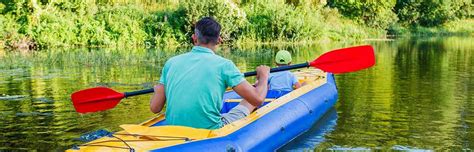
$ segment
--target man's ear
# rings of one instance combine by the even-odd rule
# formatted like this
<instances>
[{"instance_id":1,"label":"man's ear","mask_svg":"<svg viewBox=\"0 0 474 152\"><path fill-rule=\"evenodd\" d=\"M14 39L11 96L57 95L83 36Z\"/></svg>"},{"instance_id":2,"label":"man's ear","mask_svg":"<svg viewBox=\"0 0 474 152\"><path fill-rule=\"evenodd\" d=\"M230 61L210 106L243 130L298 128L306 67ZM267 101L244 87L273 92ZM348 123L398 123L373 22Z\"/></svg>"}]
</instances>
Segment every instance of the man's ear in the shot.
<instances>
[{"instance_id":1,"label":"man's ear","mask_svg":"<svg viewBox=\"0 0 474 152\"><path fill-rule=\"evenodd\" d=\"M218 44L221 44L223 41L221 37L219 35L218 40Z\"/></svg>"},{"instance_id":2,"label":"man's ear","mask_svg":"<svg viewBox=\"0 0 474 152\"><path fill-rule=\"evenodd\" d=\"M195 46L196 44L197 46L197 38L195 34L192 34L192 40Z\"/></svg>"}]
</instances>

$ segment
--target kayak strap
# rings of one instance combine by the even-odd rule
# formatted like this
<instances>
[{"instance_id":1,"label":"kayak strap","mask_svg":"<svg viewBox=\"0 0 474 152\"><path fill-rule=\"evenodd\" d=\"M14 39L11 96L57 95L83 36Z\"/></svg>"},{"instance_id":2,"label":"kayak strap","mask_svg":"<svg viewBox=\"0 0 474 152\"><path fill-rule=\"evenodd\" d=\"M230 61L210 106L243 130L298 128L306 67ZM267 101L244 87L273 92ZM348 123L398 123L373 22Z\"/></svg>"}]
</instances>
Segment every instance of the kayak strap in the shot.
<instances>
[{"instance_id":1,"label":"kayak strap","mask_svg":"<svg viewBox=\"0 0 474 152\"><path fill-rule=\"evenodd\" d=\"M112 146L106 145L96 145L99 143L104 143L108 141L106 141L92 143L79 145L82 146L90 146L105 147L114 148L125 149L129 149L130 152L135 152L135 149L130 146L127 142L127 141L124 140L118 137L113 135L114 134L111 134L107 137L110 137L118 139L119 140L114 140L117 141L124 143L127 147ZM79 150L80 148L76 146L73 148Z\"/></svg>"},{"instance_id":2,"label":"kayak strap","mask_svg":"<svg viewBox=\"0 0 474 152\"><path fill-rule=\"evenodd\" d=\"M132 152L136 151L127 142L143 142L150 141L154 142L159 141L185 141L185 142L203 138L204 133L207 137L209 130L201 129L196 129L188 127L177 127L173 126L163 127L149 127L138 125L121 125L121 127L125 129L127 133L116 133L114 134L110 132L106 133L102 130L96 131L107 136L106 137L114 138L117 140L109 140L94 142L77 146L75 146L71 149L79 150L81 146L103 147L123 149L128 149ZM191 137L182 136L160 135L163 133L157 133L157 131L164 131L171 129L176 129L179 131L184 131L188 132L180 135L188 134L192 134ZM139 140L123 140L117 136L127 136L142 137L146 137ZM126 147L114 146L106 145L103 143L108 143L110 142L119 142L123 143Z\"/></svg>"}]
</instances>

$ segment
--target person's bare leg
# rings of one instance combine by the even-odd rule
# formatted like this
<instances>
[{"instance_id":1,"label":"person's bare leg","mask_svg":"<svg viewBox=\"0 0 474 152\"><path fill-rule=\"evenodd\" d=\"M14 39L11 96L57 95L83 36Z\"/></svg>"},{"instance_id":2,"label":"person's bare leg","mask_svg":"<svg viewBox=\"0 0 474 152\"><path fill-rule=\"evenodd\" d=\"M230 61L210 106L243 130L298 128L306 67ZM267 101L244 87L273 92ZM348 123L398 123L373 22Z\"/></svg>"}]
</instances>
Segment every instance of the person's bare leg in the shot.
<instances>
[{"instance_id":1,"label":"person's bare leg","mask_svg":"<svg viewBox=\"0 0 474 152\"><path fill-rule=\"evenodd\" d=\"M255 108L255 107L245 100L242 100L237 106L233 108L229 111L228 112L221 115L221 119L224 125L226 125L238 120L239 120L249 115Z\"/></svg>"},{"instance_id":2,"label":"person's bare leg","mask_svg":"<svg viewBox=\"0 0 474 152\"><path fill-rule=\"evenodd\" d=\"M249 111L250 113L257 108L251 104L247 101L245 100L243 100L238 104L243 106L246 107Z\"/></svg>"}]
</instances>

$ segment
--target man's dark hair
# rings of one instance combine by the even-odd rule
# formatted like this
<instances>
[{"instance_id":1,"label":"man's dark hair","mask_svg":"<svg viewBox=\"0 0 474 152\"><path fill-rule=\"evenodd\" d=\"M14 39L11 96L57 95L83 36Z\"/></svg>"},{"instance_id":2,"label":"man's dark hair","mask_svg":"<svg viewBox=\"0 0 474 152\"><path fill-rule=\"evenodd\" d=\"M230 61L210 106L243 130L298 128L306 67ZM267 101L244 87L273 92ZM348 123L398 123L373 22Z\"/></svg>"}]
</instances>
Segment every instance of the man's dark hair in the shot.
<instances>
[{"instance_id":1,"label":"man's dark hair","mask_svg":"<svg viewBox=\"0 0 474 152\"><path fill-rule=\"evenodd\" d=\"M218 39L220 34L221 26L218 22L211 17L204 17L196 23L194 31L196 36L200 43L206 44L213 43L211 44L216 44L218 43Z\"/></svg>"}]
</instances>

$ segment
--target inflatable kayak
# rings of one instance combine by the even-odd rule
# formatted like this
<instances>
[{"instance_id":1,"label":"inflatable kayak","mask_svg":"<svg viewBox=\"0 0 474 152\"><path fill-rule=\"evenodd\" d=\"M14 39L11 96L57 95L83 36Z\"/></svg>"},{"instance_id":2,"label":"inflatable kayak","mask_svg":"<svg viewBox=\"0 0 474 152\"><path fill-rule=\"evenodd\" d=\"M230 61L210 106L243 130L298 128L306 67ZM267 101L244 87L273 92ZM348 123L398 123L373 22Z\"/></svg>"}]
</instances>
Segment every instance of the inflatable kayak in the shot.
<instances>
[{"instance_id":1,"label":"inflatable kayak","mask_svg":"<svg viewBox=\"0 0 474 152\"><path fill-rule=\"evenodd\" d=\"M325 114L328 110L332 108L336 102L337 98L337 90L333 74L321 72L316 70L306 70L302 72L295 72L295 74L304 85L302 87L291 92L285 92L269 90L267 97L264 104L245 118L234 122L219 129L214 130L200 129L188 127L167 125L164 115L160 114L149 120L137 125L121 125L122 130L105 136L81 145L75 146L67 151L272 151L276 150L306 131ZM224 105L221 112L225 113L240 102L241 98L233 91L229 91L224 94Z\"/></svg>"}]
</instances>

